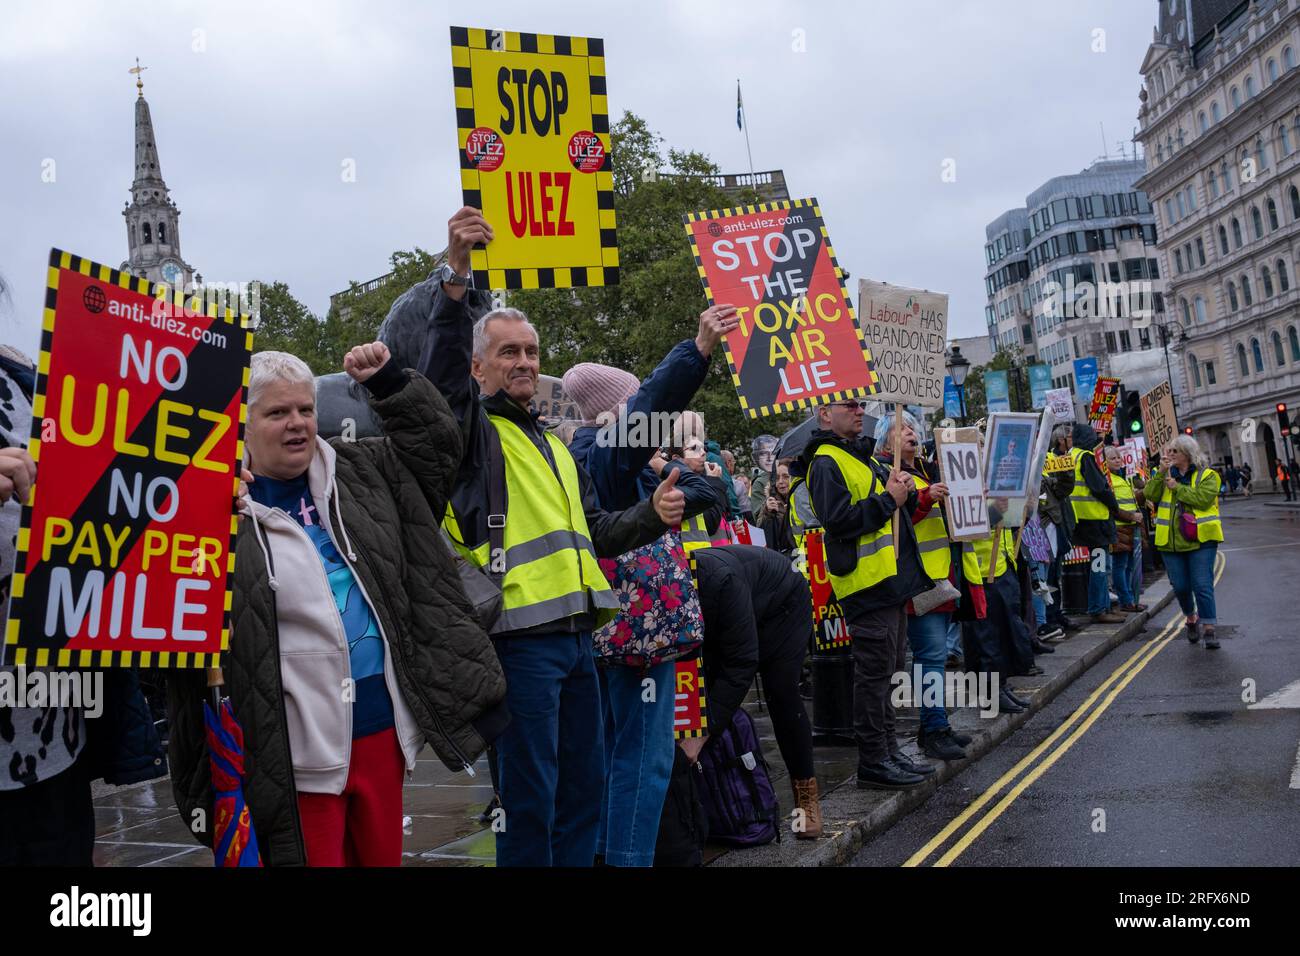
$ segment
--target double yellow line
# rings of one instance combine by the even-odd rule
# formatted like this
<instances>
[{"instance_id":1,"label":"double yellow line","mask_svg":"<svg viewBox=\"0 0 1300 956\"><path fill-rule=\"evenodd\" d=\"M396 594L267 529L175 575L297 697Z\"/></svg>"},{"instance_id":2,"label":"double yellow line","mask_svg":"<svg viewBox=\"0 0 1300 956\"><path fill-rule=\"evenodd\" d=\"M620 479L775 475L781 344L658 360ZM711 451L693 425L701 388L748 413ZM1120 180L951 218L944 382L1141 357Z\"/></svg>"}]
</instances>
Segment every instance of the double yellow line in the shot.
<instances>
[{"instance_id":1,"label":"double yellow line","mask_svg":"<svg viewBox=\"0 0 1300 956\"><path fill-rule=\"evenodd\" d=\"M946 851L932 864L940 868L950 865L1032 784L1037 780L1084 735L1142 669L1176 637L1183 625L1183 616L1176 612L1171 621L1121 665L1081 704L1061 726L1004 774L975 801L905 862L904 867L919 867L1029 767L1034 767ZM1034 764L1077 723L1081 723L1042 763ZM1222 576L1227 561L1221 553L1217 557L1215 585Z\"/></svg>"}]
</instances>

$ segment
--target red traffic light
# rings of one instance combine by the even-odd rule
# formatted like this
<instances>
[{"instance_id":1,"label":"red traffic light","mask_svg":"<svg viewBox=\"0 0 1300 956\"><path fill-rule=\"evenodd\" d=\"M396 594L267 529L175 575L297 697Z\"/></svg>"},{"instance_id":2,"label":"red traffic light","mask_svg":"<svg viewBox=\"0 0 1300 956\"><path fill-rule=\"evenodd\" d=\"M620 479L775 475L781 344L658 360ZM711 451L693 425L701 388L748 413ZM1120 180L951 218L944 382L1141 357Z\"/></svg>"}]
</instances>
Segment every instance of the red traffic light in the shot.
<instances>
[{"instance_id":1,"label":"red traffic light","mask_svg":"<svg viewBox=\"0 0 1300 956\"><path fill-rule=\"evenodd\" d=\"M1276 406L1277 413L1282 414L1287 412L1287 407L1286 403L1278 403Z\"/></svg>"},{"instance_id":2,"label":"red traffic light","mask_svg":"<svg viewBox=\"0 0 1300 956\"><path fill-rule=\"evenodd\" d=\"M1191 436L1193 433L1193 429L1189 426L1183 429L1184 434Z\"/></svg>"}]
</instances>

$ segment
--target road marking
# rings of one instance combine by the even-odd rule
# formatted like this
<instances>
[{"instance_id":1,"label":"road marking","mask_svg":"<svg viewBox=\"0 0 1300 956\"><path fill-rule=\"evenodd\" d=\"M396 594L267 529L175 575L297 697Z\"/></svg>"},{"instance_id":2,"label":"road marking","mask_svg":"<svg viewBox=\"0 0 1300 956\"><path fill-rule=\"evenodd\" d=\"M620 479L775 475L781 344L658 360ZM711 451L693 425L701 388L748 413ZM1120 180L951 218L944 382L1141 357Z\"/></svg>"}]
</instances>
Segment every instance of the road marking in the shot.
<instances>
[{"instance_id":1,"label":"road marking","mask_svg":"<svg viewBox=\"0 0 1300 956\"><path fill-rule=\"evenodd\" d=\"M973 803L903 864L907 867L918 866L1000 792L1012 780L1028 767L1080 719L1107 689L1117 680L1121 681L1099 707L1041 767L1035 769L933 865L947 867L1033 782L1082 736L1140 670L1173 640L1181 628L1184 616L1176 609L1173 617L1157 636L1146 643L1097 687L1060 727L1003 775ZM1214 582L1217 586L1226 568L1226 559L1219 555Z\"/></svg>"},{"instance_id":2,"label":"road marking","mask_svg":"<svg viewBox=\"0 0 1300 956\"><path fill-rule=\"evenodd\" d=\"M1293 768L1289 786L1290 789L1296 789L1300 790L1300 748L1298 748L1295 763Z\"/></svg>"},{"instance_id":3,"label":"road marking","mask_svg":"<svg viewBox=\"0 0 1300 956\"><path fill-rule=\"evenodd\" d=\"M1255 546L1236 548L1220 549L1219 553L1227 553L1260 550L1283 547L1288 547L1295 548L1294 542L1281 544L1274 544Z\"/></svg>"},{"instance_id":4,"label":"road marking","mask_svg":"<svg viewBox=\"0 0 1300 956\"><path fill-rule=\"evenodd\" d=\"M1248 706L1249 710L1264 709L1285 709L1300 708L1300 679L1269 695L1261 701Z\"/></svg>"}]
</instances>

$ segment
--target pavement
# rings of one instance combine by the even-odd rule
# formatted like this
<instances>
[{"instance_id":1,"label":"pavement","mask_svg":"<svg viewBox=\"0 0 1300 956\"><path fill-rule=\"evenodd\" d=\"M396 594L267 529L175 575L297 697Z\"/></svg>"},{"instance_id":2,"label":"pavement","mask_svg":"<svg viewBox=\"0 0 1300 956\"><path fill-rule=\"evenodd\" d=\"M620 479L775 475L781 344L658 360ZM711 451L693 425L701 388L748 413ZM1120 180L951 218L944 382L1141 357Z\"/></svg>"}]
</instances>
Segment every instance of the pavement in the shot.
<instances>
[{"instance_id":1,"label":"pavement","mask_svg":"<svg viewBox=\"0 0 1300 956\"><path fill-rule=\"evenodd\" d=\"M819 840L796 840L788 830L777 844L735 851L711 844L706 851L705 864L716 866L813 866L846 864L858 856L863 846L924 804L954 778L978 763L1047 709L1078 680L1116 648L1142 633L1149 621L1173 599L1163 578L1147 587L1142 599L1149 609L1120 625L1086 627L1055 647L1057 653L1036 658L1045 674L1011 679L1016 694L1032 703L1027 713L982 718L970 708L953 711L952 724L974 738L965 761L943 763L927 783L906 792L856 790L856 747L839 744L819 744L814 751L826 834ZM448 770L426 748L404 788L404 866L493 866L495 837L477 818L493 795L484 758L477 761L475 778ZM97 834L94 863L98 866L211 866L211 853L195 842L176 812L167 778L120 789L97 783L94 793ZM793 809L793 797L767 714L754 690L746 704L755 721L784 816ZM1281 494L1262 493L1249 500L1237 495L1225 502L1225 517L1245 508L1260 516L1300 508L1300 502L1283 502ZM917 724L916 710L909 708L900 711L899 735L909 753L919 756L914 743Z\"/></svg>"}]
</instances>

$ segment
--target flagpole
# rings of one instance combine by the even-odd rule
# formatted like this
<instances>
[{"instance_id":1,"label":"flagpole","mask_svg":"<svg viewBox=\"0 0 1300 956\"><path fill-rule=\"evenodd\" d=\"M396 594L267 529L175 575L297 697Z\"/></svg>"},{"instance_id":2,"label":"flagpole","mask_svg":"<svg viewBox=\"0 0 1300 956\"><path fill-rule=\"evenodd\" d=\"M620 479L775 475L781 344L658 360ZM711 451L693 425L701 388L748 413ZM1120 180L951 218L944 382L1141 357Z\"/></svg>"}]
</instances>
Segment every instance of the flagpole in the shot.
<instances>
[{"instance_id":1,"label":"flagpole","mask_svg":"<svg viewBox=\"0 0 1300 956\"><path fill-rule=\"evenodd\" d=\"M741 111L744 118L743 129L745 135L747 151L751 176L751 188L754 187L754 168L748 133L748 127L747 114L743 106L743 99L741 99ZM739 99L740 82L738 78L738 97Z\"/></svg>"}]
</instances>

